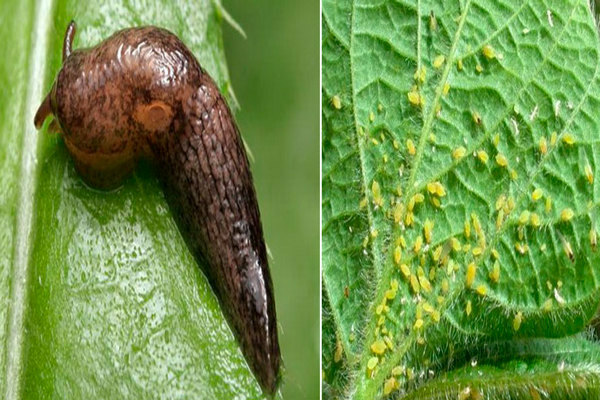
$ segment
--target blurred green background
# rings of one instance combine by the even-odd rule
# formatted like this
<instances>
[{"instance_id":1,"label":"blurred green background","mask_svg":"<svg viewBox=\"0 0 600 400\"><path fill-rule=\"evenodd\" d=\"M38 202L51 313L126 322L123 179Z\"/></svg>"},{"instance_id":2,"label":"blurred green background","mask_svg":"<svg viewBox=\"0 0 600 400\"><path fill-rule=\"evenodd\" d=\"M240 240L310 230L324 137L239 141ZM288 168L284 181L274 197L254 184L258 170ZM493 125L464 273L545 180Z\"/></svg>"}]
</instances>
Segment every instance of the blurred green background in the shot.
<instances>
[{"instance_id":1,"label":"blurred green background","mask_svg":"<svg viewBox=\"0 0 600 400\"><path fill-rule=\"evenodd\" d=\"M227 0L223 5L246 32L247 40L224 22L224 42L232 86L240 105L236 115L240 129L256 160L252 164L267 244L273 256L270 265L273 278L280 330L280 341L285 368L283 399L319 399L319 133L319 1L267 1Z\"/></svg>"}]
</instances>

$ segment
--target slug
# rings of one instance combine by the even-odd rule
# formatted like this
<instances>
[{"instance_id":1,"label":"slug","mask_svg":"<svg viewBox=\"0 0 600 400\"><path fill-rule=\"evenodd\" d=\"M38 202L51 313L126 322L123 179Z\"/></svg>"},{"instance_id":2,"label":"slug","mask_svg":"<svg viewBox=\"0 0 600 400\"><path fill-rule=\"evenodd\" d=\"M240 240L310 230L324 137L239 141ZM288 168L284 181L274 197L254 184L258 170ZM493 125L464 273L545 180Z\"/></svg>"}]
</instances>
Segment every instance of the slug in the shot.
<instances>
[{"instance_id":1,"label":"slug","mask_svg":"<svg viewBox=\"0 0 600 400\"><path fill-rule=\"evenodd\" d=\"M228 105L212 79L202 68L189 49L171 32L155 26L122 29L93 48L72 50L76 27L72 20L64 37L62 66L51 89L35 115L34 124L39 130L47 117L54 115L53 127L59 131L80 175L92 187L106 189L117 187L132 172L139 158L149 159L155 164L165 195L182 235L213 287L245 357L264 391L272 395L278 386L281 357L279 348L274 297L257 200L247 157L240 134Z\"/></svg>"}]
</instances>

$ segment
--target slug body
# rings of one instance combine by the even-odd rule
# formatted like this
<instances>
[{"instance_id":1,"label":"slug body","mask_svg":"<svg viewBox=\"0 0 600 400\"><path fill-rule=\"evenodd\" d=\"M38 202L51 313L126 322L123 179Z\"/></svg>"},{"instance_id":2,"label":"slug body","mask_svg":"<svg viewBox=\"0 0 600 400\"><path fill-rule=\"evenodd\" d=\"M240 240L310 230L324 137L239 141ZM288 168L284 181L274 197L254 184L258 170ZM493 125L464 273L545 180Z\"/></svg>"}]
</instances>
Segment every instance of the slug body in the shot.
<instances>
[{"instance_id":1,"label":"slug body","mask_svg":"<svg viewBox=\"0 0 600 400\"><path fill-rule=\"evenodd\" d=\"M87 183L98 188L114 188L132 171L140 157L151 159L156 165L168 201L183 236L192 252L202 266L241 345L242 351L264 390L271 394L276 390L279 379L280 357L273 292L257 201L247 158L239 132L229 108L214 82L183 43L172 33L156 27L131 28L120 31L96 46L88 49L71 50L76 26L73 21L67 30L63 47L63 65L50 92L40 107L34 121L38 130L49 115L54 115L67 147L78 171Z\"/></svg>"}]
</instances>

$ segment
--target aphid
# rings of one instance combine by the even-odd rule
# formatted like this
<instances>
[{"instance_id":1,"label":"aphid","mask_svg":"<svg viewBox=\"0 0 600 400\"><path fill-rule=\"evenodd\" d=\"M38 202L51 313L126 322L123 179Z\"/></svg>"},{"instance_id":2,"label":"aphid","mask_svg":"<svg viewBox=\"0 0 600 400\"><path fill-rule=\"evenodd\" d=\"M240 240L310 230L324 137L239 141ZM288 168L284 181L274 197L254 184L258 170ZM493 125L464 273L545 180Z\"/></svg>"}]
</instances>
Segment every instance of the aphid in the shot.
<instances>
[{"instance_id":1,"label":"aphid","mask_svg":"<svg viewBox=\"0 0 600 400\"><path fill-rule=\"evenodd\" d=\"M542 308L542 310L546 312L552 311L551 310L553 306L552 300L553 299L549 298L543 303Z\"/></svg>"},{"instance_id":2,"label":"aphid","mask_svg":"<svg viewBox=\"0 0 600 400\"><path fill-rule=\"evenodd\" d=\"M508 165L508 161L506 157L502 153L498 153L495 158L496 159L496 163L501 167L505 167Z\"/></svg>"},{"instance_id":3,"label":"aphid","mask_svg":"<svg viewBox=\"0 0 600 400\"><path fill-rule=\"evenodd\" d=\"M413 87L413 89L407 93L407 96L410 103L415 106L420 106L421 108L424 104L423 98L419 92L417 87Z\"/></svg>"},{"instance_id":4,"label":"aphid","mask_svg":"<svg viewBox=\"0 0 600 400\"><path fill-rule=\"evenodd\" d=\"M452 250L456 251L460 251L461 250L461 246L460 242L456 237L452 237L451 240L451 246Z\"/></svg>"},{"instance_id":5,"label":"aphid","mask_svg":"<svg viewBox=\"0 0 600 400\"><path fill-rule=\"evenodd\" d=\"M554 27L552 11L548 9L547 12L547 16L548 22L550 26L550 27Z\"/></svg>"},{"instance_id":6,"label":"aphid","mask_svg":"<svg viewBox=\"0 0 600 400\"><path fill-rule=\"evenodd\" d=\"M397 243L404 249L406 249L407 245L406 241L403 235L402 235L397 239Z\"/></svg>"},{"instance_id":7,"label":"aphid","mask_svg":"<svg viewBox=\"0 0 600 400\"><path fill-rule=\"evenodd\" d=\"M416 330L420 329L423 325L424 323L423 319L419 318L415 321L413 328L414 327L415 331Z\"/></svg>"},{"instance_id":8,"label":"aphid","mask_svg":"<svg viewBox=\"0 0 600 400\"><path fill-rule=\"evenodd\" d=\"M522 312L518 312L515 316L513 320L513 328L516 332L517 331L519 330L523 319Z\"/></svg>"},{"instance_id":9,"label":"aphid","mask_svg":"<svg viewBox=\"0 0 600 400\"><path fill-rule=\"evenodd\" d=\"M337 363L340 361L341 361L343 354L343 346L340 339L338 338L336 341L336 349L334 355L334 362Z\"/></svg>"},{"instance_id":10,"label":"aphid","mask_svg":"<svg viewBox=\"0 0 600 400\"><path fill-rule=\"evenodd\" d=\"M593 251L596 251L597 247L597 233L594 227L592 226L591 230L590 228L589 236L590 244Z\"/></svg>"},{"instance_id":11,"label":"aphid","mask_svg":"<svg viewBox=\"0 0 600 400\"><path fill-rule=\"evenodd\" d=\"M471 262L468 266L467 268L466 275L465 284L467 288L471 288L472 285L475 279L476 273L477 268L475 263Z\"/></svg>"},{"instance_id":12,"label":"aphid","mask_svg":"<svg viewBox=\"0 0 600 400\"><path fill-rule=\"evenodd\" d=\"M414 77L415 81L420 81L421 83L425 82L426 78L426 67L423 65L415 72Z\"/></svg>"},{"instance_id":13,"label":"aphid","mask_svg":"<svg viewBox=\"0 0 600 400\"><path fill-rule=\"evenodd\" d=\"M375 115L373 111L370 111L369 116L369 121L372 122L374 121L375 117Z\"/></svg>"},{"instance_id":14,"label":"aphid","mask_svg":"<svg viewBox=\"0 0 600 400\"><path fill-rule=\"evenodd\" d=\"M511 169L509 173L510 177L512 180L516 180L518 178L518 174L516 170L515 169Z\"/></svg>"},{"instance_id":15,"label":"aphid","mask_svg":"<svg viewBox=\"0 0 600 400\"><path fill-rule=\"evenodd\" d=\"M543 190L540 188L536 188L532 193L532 199L534 202L540 199L543 195Z\"/></svg>"},{"instance_id":16,"label":"aphid","mask_svg":"<svg viewBox=\"0 0 600 400\"><path fill-rule=\"evenodd\" d=\"M442 93L445 97L449 92L450 88L450 84L447 82L446 82L443 87Z\"/></svg>"},{"instance_id":17,"label":"aphid","mask_svg":"<svg viewBox=\"0 0 600 400\"><path fill-rule=\"evenodd\" d=\"M550 140L550 144L551 146L555 146L557 142L558 136L556 131L552 132Z\"/></svg>"},{"instance_id":18,"label":"aphid","mask_svg":"<svg viewBox=\"0 0 600 400\"><path fill-rule=\"evenodd\" d=\"M478 125L481 125L482 121L481 115L476 111L473 111L472 114L472 118L474 122Z\"/></svg>"},{"instance_id":19,"label":"aphid","mask_svg":"<svg viewBox=\"0 0 600 400\"><path fill-rule=\"evenodd\" d=\"M487 287L484 285L479 285L478 287L477 285L476 292L481 296L485 296L487 293Z\"/></svg>"},{"instance_id":20,"label":"aphid","mask_svg":"<svg viewBox=\"0 0 600 400\"><path fill-rule=\"evenodd\" d=\"M394 262L397 264L399 264L401 260L402 254L402 250L400 246L396 246L394 250Z\"/></svg>"},{"instance_id":21,"label":"aphid","mask_svg":"<svg viewBox=\"0 0 600 400\"><path fill-rule=\"evenodd\" d=\"M383 340L379 339L378 338L371 346L371 351L375 354L380 355L384 354L385 350L386 350L386 346Z\"/></svg>"},{"instance_id":22,"label":"aphid","mask_svg":"<svg viewBox=\"0 0 600 400\"><path fill-rule=\"evenodd\" d=\"M373 203L377 206L382 207L384 202L382 197L381 194L381 190L380 186L378 182L374 180L371 188L373 199Z\"/></svg>"},{"instance_id":23,"label":"aphid","mask_svg":"<svg viewBox=\"0 0 600 400\"><path fill-rule=\"evenodd\" d=\"M573 135L569 133L565 133L562 139L563 143L564 143L570 146L574 144L575 143L575 139Z\"/></svg>"},{"instance_id":24,"label":"aphid","mask_svg":"<svg viewBox=\"0 0 600 400\"><path fill-rule=\"evenodd\" d=\"M574 216L574 211L570 208L566 208L562 210L560 216L561 220L566 222L567 221L571 220Z\"/></svg>"},{"instance_id":25,"label":"aphid","mask_svg":"<svg viewBox=\"0 0 600 400\"><path fill-rule=\"evenodd\" d=\"M362 209L363 209L367 206L368 202L367 198L365 197L363 198L362 198L359 204L359 208Z\"/></svg>"},{"instance_id":26,"label":"aphid","mask_svg":"<svg viewBox=\"0 0 600 400\"><path fill-rule=\"evenodd\" d=\"M470 315L472 311L472 305L471 300L468 300L466 306L465 311L467 316L471 316Z\"/></svg>"},{"instance_id":27,"label":"aphid","mask_svg":"<svg viewBox=\"0 0 600 400\"><path fill-rule=\"evenodd\" d=\"M439 55L434 59L433 63L433 67L436 69L438 69L444 64L445 60L445 56L443 55Z\"/></svg>"},{"instance_id":28,"label":"aphid","mask_svg":"<svg viewBox=\"0 0 600 400\"><path fill-rule=\"evenodd\" d=\"M573 264L575 262L575 258L571 245L566 239L560 232L557 232L559 237L562 244L563 250L566 255Z\"/></svg>"},{"instance_id":29,"label":"aphid","mask_svg":"<svg viewBox=\"0 0 600 400\"><path fill-rule=\"evenodd\" d=\"M538 214L534 212L532 212L530 217L530 221L531 225L535 227L539 227L541 224L540 218Z\"/></svg>"},{"instance_id":30,"label":"aphid","mask_svg":"<svg viewBox=\"0 0 600 400\"><path fill-rule=\"evenodd\" d=\"M341 109L342 106L340 97L338 95L334 95L331 100L331 102L334 108L338 110Z\"/></svg>"},{"instance_id":31,"label":"aphid","mask_svg":"<svg viewBox=\"0 0 600 400\"><path fill-rule=\"evenodd\" d=\"M529 28L525 28L522 30L522 34L525 35L527 35L530 31L530 29Z\"/></svg>"},{"instance_id":32,"label":"aphid","mask_svg":"<svg viewBox=\"0 0 600 400\"><path fill-rule=\"evenodd\" d=\"M262 388L271 395L276 391L280 376L280 355L277 324L272 284L256 195L246 152L232 113L218 87L182 41L171 32L152 26L122 29L94 47L72 50L76 27L73 21L68 26L63 43L62 65L50 92L39 107L33 121L38 130L48 116L53 115L56 125L61 127L67 150L75 161L78 173L92 187L104 189L117 187L133 171L140 157L151 158L157 165L156 170L173 215L193 255L206 275L217 296L244 355Z\"/></svg>"},{"instance_id":33,"label":"aphid","mask_svg":"<svg viewBox=\"0 0 600 400\"><path fill-rule=\"evenodd\" d=\"M350 290L348 286L345 286L344 289L344 296L345 298L349 298L350 292Z\"/></svg>"},{"instance_id":34,"label":"aphid","mask_svg":"<svg viewBox=\"0 0 600 400\"><path fill-rule=\"evenodd\" d=\"M496 53L492 46L488 44L487 44L482 47L482 52L485 57L489 60L493 59L496 57Z\"/></svg>"},{"instance_id":35,"label":"aphid","mask_svg":"<svg viewBox=\"0 0 600 400\"><path fill-rule=\"evenodd\" d=\"M419 282L422 289L427 293L431 292L432 288L430 282L423 274L419 274L418 277Z\"/></svg>"},{"instance_id":36,"label":"aphid","mask_svg":"<svg viewBox=\"0 0 600 400\"><path fill-rule=\"evenodd\" d=\"M443 278L441 286L443 294L444 293L448 293L449 289L449 282L447 278Z\"/></svg>"},{"instance_id":37,"label":"aphid","mask_svg":"<svg viewBox=\"0 0 600 400\"><path fill-rule=\"evenodd\" d=\"M414 293L416 294L420 293L420 285L418 280L416 276L411 274L410 277L410 281L411 287Z\"/></svg>"},{"instance_id":38,"label":"aphid","mask_svg":"<svg viewBox=\"0 0 600 400\"><path fill-rule=\"evenodd\" d=\"M474 257L480 256L482 254L483 250L481 247L477 246L473 248L472 253Z\"/></svg>"},{"instance_id":39,"label":"aphid","mask_svg":"<svg viewBox=\"0 0 600 400\"><path fill-rule=\"evenodd\" d=\"M389 377L385 382L383 391L384 395L388 395L399 388L399 384L395 377Z\"/></svg>"},{"instance_id":40,"label":"aphid","mask_svg":"<svg viewBox=\"0 0 600 400\"><path fill-rule=\"evenodd\" d=\"M498 261L495 261L492 270L489 274L490 279L495 283L496 283L499 281L500 275L500 266Z\"/></svg>"},{"instance_id":41,"label":"aphid","mask_svg":"<svg viewBox=\"0 0 600 400\"><path fill-rule=\"evenodd\" d=\"M486 151L482 150L480 150L477 152L477 156L480 161L484 164L487 164L489 157Z\"/></svg>"},{"instance_id":42,"label":"aphid","mask_svg":"<svg viewBox=\"0 0 600 400\"><path fill-rule=\"evenodd\" d=\"M432 320L437 323L438 322L440 321L441 316L440 311L436 310L435 309L431 315Z\"/></svg>"},{"instance_id":43,"label":"aphid","mask_svg":"<svg viewBox=\"0 0 600 400\"><path fill-rule=\"evenodd\" d=\"M413 245L413 250L415 254L418 254L420 251L422 247L423 241L423 237L421 236L417 236Z\"/></svg>"},{"instance_id":44,"label":"aphid","mask_svg":"<svg viewBox=\"0 0 600 400\"><path fill-rule=\"evenodd\" d=\"M413 225L414 221L414 213L409 211L409 212L406 213L404 223L406 227L409 227Z\"/></svg>"},{"instance_id":45,"label":"aphid","mask_svg":"<svg viewBox=\"0 0 600 400\"><path fill-rule=\"evenodd\" d=\"M437 20L436 18L433 10L430 11L429 26L431 31L436 31L438 27Z\"/></svg>"},{"instance_id":46,"label":"aphid","mask_svg":"<svg viewBox=\"0 0 600 400\"><path fill-rule=\"evenodd\" d=\"M379 361L379 358L377 357L372 357L368 360L367 365L367 367L369 371L370 371L374 370L377 365Z\"/></svg>"},{"instance_id":47,"label":"aphid","mask_svg":"<svg viewBox=\"0 0 600 400\"><path fill-rule=\"evenodd\" d=\"M554 113L555 117L558 117L560 112L561 101L559 100L558 100L554 102Z\"/></svg>"},{"instance_id":48,"label":"aphid","mask_svg":"<svg viewBox=\"0 0 600 400\"><path fill-rule=\"evenodd\" d=\"M402 264L400 267L401 271L406 278L410 278L411 274L410 268L409 268L407 264Z\"/></svg>"},{"instance_id":49,"label":"aphid","mask_svg":"<svg viewBox=\"0 0 600 400\"><path fill-rule=\"evenodd\" d=\"M452 157L456 160L458 160L462 158L466 155L466 148L462 146L460 146L452 151Z\"/></svg>"},{"instance_id":50,"label":"aphid","mask_svg":"<svg viewBox=\"0 0 600 400\"><path fill-rule=\"evenodd\" d=\"M372 229L370 232L371 237L374 239L378 236L379 231L376 229Z\"/></svg>"},{"instance_id":51,"label":"aphid","mask_svg":"<svg viewBox=\"0 0 600 400\"><path fill-rule=\"evenodd\" d=\"M478 63L475 68L477 73L479 73L483 72L483 66L482 68L481 64Z\"/></svg>"},{"instance_id":52,"label":"aphid","mask_svg":"<svg viewBox=\"0 0 600 400\"><path fill-rule=\"evenodd\" d=\"M371 143L376 146L379 145L379 141L376 139L375 138L371 138Z\"/></svg>"},{"instance_id":53,"label":"aphid","mask_svg":"<svg viewBox=\"0 0 600 400\"><path fill-rule=\"evenodd\" d=\"M589 163L586 163L585 170L586 179L587 179L590 184L593 184L594 180L594 177L592 169Z\"/></svg>"},{"instance_id":54,"label":"aphid","mask_svg":"<svg viewBox=\"0 0 600 400\"><path fill-rule=\"evenodd\" d=\"M546 138L542 136L539 141L539 145L538 145L540 153L544 156L547 152L547 142Z\"/></svg>"},{"instance_id":55,"label":"aphid","mask_svg":"<svg viewBox=\"0 0 600 400\"><path fill-rule=\"evenodd\" d=\"M500 255L499 256L499 252L494 248L493 247L491 251L493 258L494 256L494 259L498 260Z\"/></svg>"},{"instance_id":56,"label":"aphid","mask_svg":"<svg viewBox=\"0 0 600 400\"><path fill-rule=\"evenodd\" d=\"M474 229L475 229L475 233L479 236L481 236L483 231L482 228L480 221L476 213L471 213L471 217Z\"/></svg>"},{"instance_id":57,"label":"aphid","mask_svg":"<svg viewBox=\"0 0 600 400\"><path fill-rule=\"evenodd\" d=\"M434 227L434 223L431 220L427 219L424 224L424 232L425 242L427 243L431 243L433 227Z\"/></svg>"},{"instance_id":58,"label":"aphid","mask_svg":"<svg viewBox=\"0 0 600 400\"><path fill-rule=\"evenodd\" d=\"M471 226L469 221L467 218L464 223L464 234L467 240L468 239L469 239L471 235Z\"/></svg>"},{"instance_id":59,"label":"aphid","mask_svg":"<svg viewBox=\"0 0 600 400\"><path fill-rule=\"evenodd\" d=\"M545 205L545 209L546 213L550 213L552 209L552 201L550 197L546 197Z\"/></svg>"},{"instance_id":60,"label":"aphid","mask_svg":"<svg viewBox=\"0 0 600 400\"><path fill-rule=\"evenodd\" d=\"M498 213L496 221L496 229L499 230L502 226L504 219L504 210L502 209L501 208L498 212Z\"/></svg>"},{"instance_id":61,"label":"aphid","mask_svg":"<svg viewBox=\"0 0 600 400\"><path fill-rule=\"evenodd\" d=\"M400 223L404 214L404 204L402 203L397 203L394 208L393 211L393 215L395 223Z\"/></svg>"},{"instance_id":62,"label":"aphid","mask_svg":"<svg viewBox=\"0 0 600 400\"><path fill-rule=\"evenodd\" d=\"M407 139L406 144L408 153L411 155L415 155L416 153L416 148L413 141L411 139Z\"/></svg>"},{"instance_id":63,"label":"aphid","mask_svg":"<svg viewBox=\"0 0 600 400\"><path fill-rule=\"evenodd\" d=\"M446 196L446 191L443 185L438 181L434 181L436 182L431 182L427 184L427 188L430 193L439 196L437 197L442 197Z\"/></svg>"},{"instance_id":64,"label":"aphid","mask_svg":"<svg viewBox=\"0 0 600 400\"><path fill-rule=\"evenodd\" d=\"M527 253L529 249L528 245L524 243L518 242L515 245L515 249L522 255Z\"/></svg>"},{"instance_id":65,"label":"aphid","mask_svg":"<svg viewBox=\"0 0 600 400\"><path fill-rule=\"evenodd\" d=\"M462 71L463 69L463 64L462 59L458 59L457 64L457 69L458 71Z\"/></svg>"}]
</instances>

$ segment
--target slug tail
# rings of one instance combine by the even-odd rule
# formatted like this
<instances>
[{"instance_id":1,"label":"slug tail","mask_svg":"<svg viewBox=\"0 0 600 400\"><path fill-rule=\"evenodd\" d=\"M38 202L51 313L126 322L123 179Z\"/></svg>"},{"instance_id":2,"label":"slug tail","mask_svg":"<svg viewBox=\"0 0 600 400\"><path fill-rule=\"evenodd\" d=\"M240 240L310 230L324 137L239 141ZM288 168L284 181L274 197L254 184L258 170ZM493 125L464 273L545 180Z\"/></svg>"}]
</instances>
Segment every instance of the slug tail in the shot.
<instances>
[{"instance_id":1,"label":"slug tail","mask_svg":"<svg viewBox=\"0 0 600 400\"><path fill-rule=\"evenodd\" d=\"M47 117L53 114L51 103L51 98L52 90L46 97L38 109L34 118L34 122L36 129L40 129Z\"/></svg>"},{"instance_id":2,"label":"slug tail","mask_svg":"<svg viewBox=\"0 0 600 400\"><path fill-rule=\"evenodd\" d=\"M264 391L271 395L275 394L280 378L280 356L273 291L257 201L247 158L241 138L230 111L214 83L204 74L201 85L182 103L183 124L166 138L166 142L154 149L168 202L187 244L204 270L220 302L230 325L240 343L244 355Z\"/></svg>"}]
</instances>

